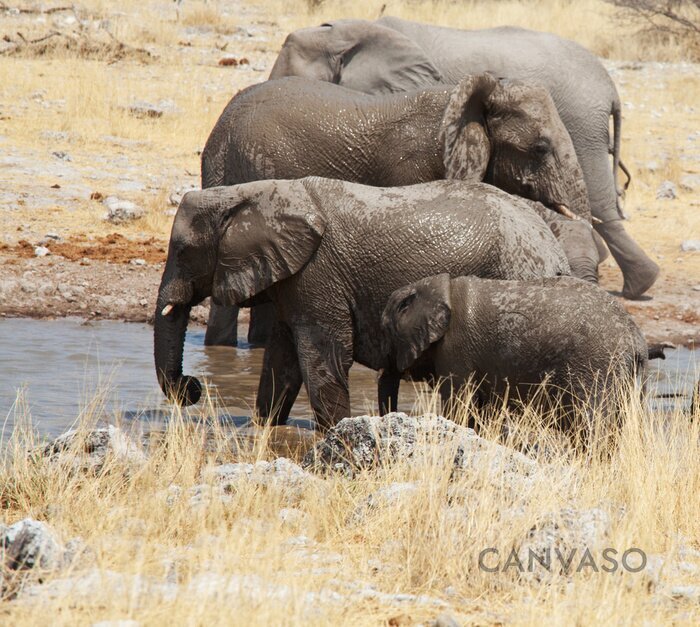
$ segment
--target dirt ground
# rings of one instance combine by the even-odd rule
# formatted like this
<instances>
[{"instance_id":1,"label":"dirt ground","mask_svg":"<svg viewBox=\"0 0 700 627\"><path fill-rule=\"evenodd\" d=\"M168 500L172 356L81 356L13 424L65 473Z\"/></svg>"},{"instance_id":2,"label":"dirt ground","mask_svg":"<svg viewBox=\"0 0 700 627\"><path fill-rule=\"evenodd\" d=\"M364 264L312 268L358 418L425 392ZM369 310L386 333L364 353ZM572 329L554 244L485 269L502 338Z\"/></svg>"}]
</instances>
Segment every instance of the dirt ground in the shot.
<instances>
[{"instance_id":1,"label":"dirt ground","mask_svg":"<svg viewBox=\"0 0 700 627\"><path fill-rule=\"evenodd\" d=\"M161 23L142 28L100 2L94 10L16 12L0 7L0 200L0 315L42 317L74 315L137 321L151 321L171 223L181 191L198 185L199 153L213 124L229 98L239 89L266 78L288 27L289 17L269 14L261 5L241 3L234 14L176 13L172 3L152 2L149 10L161 12ZM645 301L622 301L650 341L665 341L692 346L700 341L700 252L681 249L685 240L700 240L700 64L606 61L623 100L623 158L634 174L626 202L630 232L662 267L662 275ZM107 196L132 202L144 212L142 218L118 225L105 220ZM621 274L610 258L601 265L601 286L612 291L621 289ZM674 199L657 198L657 190L666 180L674 184ZM22 44L52 32L69 33L68 37L55 35L30 46ZM195 321L206 321L206 305L194 310Z\"/></svg>"}]
</instances>

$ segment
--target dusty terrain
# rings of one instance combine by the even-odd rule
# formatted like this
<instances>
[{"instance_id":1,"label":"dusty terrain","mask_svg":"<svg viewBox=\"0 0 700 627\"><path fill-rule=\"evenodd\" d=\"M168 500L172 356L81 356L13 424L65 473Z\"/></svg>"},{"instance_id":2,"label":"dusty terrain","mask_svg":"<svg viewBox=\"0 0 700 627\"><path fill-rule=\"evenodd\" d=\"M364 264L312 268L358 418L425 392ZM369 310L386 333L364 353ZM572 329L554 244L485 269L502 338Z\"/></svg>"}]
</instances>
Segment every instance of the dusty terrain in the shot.
<instances>
[{"instance_id":1,"label":"dusty terrain","mask_svg":"<svg viewBox=\"0 0 700 627\"><path fill-rule=\"evenodd\" d=\"M322 21L326 15L292 15L258 4L185 2L179 10L165 2L147 3L149 20L138 20L135 6L127 2L123 13L89 1L83 9L45 12L56 5L29 5L21 11L0 8L0 85L0 315L37 317L79 315L144 321L151 318L172 219L181 190L198 186L199 153L216 118L230 97L245 85L265 80L287 29ZM650 340L689 344L700 341L700 252L680 250L682 241L700 239L700 65L688 62L606 61L624 100L623 157L634 176L626 201L628 228L662 268L662 276L644 301L624 302ZM118 225L105 220L107 197L133 202L144 216ZM614 291L621 287L621 275L611 258L601 264L602 286ZM674 184L675 199L657 199L657 190L666 180ZM194 314L201 322L207 313L201 308Z\"/></svg>"}]
</instances>

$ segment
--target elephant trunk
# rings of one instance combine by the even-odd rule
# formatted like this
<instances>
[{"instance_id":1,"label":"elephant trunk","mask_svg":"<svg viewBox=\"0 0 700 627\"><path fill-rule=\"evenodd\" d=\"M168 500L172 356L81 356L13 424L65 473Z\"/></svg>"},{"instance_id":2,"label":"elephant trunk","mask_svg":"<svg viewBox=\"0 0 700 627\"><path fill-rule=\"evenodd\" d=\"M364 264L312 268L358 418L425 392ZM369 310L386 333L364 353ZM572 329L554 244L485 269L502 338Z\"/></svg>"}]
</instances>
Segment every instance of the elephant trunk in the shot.
<instances>
[{"instance_id":1,"label":"elephant trunk","mask_svg":"<svg viewBox=\"0 0 700 627\"><path fill-rule=\"evenodd\" d=\"M189 405L197 403L201 395L202 387L199 381L193 377L182 375L182 364L185 336L191 308L189 305L173 305L159 297L155 315L154 334L154 355L157 378L161 389L168 398L183 405Z\"/></svg>"}]
</instances>

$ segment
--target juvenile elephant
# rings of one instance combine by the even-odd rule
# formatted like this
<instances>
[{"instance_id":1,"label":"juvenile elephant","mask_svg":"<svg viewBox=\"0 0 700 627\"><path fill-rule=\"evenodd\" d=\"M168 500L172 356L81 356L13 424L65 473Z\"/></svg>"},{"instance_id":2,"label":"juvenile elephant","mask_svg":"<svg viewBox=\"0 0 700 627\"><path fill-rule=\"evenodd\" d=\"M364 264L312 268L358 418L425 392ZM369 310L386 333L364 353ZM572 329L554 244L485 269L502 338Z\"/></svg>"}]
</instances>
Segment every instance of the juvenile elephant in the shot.
<instances>
[{"instance_id":1,"label":"juvenile elephant","mask_svg":"<svg viewBox=\"0 0 700 627\"><path fill-rule=\"evenodd\" d=\"M586 222L566 224L560 219L555 234L562 232L573 275L596 282L599 257L590 226L591 215L584 179L570 138L547 91L539 85L498 79L487 73L465 78L456 88L440 86L407 93L368 95L325 82L290 77L255 85L237 94L228 104L211 133L202 154L202 188L267 179L293 179L314 175L379 186L399 186L446 178L489 182L504 190L542 203L549 208L570 217L581 216ZM227 312L213 304L205 341L209 344L235 344L236 311ZM248 341L264 342L271 320L256 307L252 316ZM554 212L547 222L557 221Z\"/></svg>"},{"instance_id":2,"label":"juvenile elephant","mask_svg":"<svg viewBox=\"0 0 700 627\"><path fill-rule=\"evenodd\" d=\"M401 287L390 296L382 316L384 335L390 339L385 350L399 371L416 378L440 381L440 391L445 403L470 379L476 386L477 406L493 400L516 402L531 399L541 392L541 384L545 382L549 408L556 408L561 428L568 431L581 426L572 420L583 408L588 416L597 409L612 421L615 411L614 386L634 381L634 377L645 372L648 353L646 341L628 313L606 292L593 285L572 277L547 278L527 281L490 280L473 277L452 277L444 273Z\"/></svg>"},{"instance_id":3,"label":"juvenile elephant","mask_svg":"<svg viewBox=\"0 0 700 627\"><path fill-rule=\"evenodd\" d=\"M623 296L636 299L655 283L659 269L624 229L616 179L620 159L621 115L619 96L612 80L599 60L582 46L552 34L511 27L467 31L418 23L387 16L375 21L341 20L295 31L287 37L270 74L271 79L294 76L331 82L365 93L403 92L440 83L456 84L466 75L490 71L499 76L542 84L549 92L571 137L584 175L593 216L603 222L596 225L624 275ZM610 142L609 121L613 117L613 136Z\"/></svg>"},{"instance_id":4,"label":"juvenile elephant","mask_svg":"<svg viewBox=\"0 0 700 627\"><path fill-rule=\"evenodd\" d=\"M553 234L524 201L488 185L444 180L407 187L379 188L320 178L286 181L263 181L186 193L174 220L166 265L158 293L154 338L156 372L163 392L188 404L197 402L202 388L197 380L182 374L183 346L190 308L209 296L223 305L249 306L269 299L276 307L276 322L266 348L257 401L258 414L285 422L303 380L319 425L327 428L349 413L348 371L354 360L374 370L386 369L379 381L381 408L395 407L400 378L382 353L381 312L391 292L407 282L440 272L497 278L524 279L569 273L568 263Z\"/></svg>"}]
</instances>

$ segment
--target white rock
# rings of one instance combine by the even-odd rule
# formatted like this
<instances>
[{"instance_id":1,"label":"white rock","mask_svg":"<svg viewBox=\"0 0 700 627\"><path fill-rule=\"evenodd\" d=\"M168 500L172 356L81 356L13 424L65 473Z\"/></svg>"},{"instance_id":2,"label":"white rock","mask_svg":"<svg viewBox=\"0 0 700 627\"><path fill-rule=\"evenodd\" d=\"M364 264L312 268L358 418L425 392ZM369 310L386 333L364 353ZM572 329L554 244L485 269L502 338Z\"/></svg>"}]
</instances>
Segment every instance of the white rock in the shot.
<instances>
[{"instance_id":1,"label":"white rock","mask_svg":"<svg viewBox=\"0 0 700 627\"><path fill-rule=\"evenodd\" d=\"M681 251L688 252L695 252L700 251L700 240L685 240L681 242L680 247Z\"/></svg>"},{"instance_id":2,"label":"white rock","mask_svg":"<svg viewBox=\"0 0 700 627\"><path fill-rule=\"evenodd\" d=\"M145 210L132 202L127 200L120 199L114 196L109 196L103 200L103 204L107 207L107 212L104 219L115 224L120 224L142 218L145 214Z\"/></svg>"},{"instance_id":3,"label":"white rock","mask_svg":"<svg viewBox=\"0 0 700 627\"><path fill-rule=\"evenodd\" d=\"M687 174L682 176L680 180L680 187L685 191L692 192L700 189L700 174Z\"/></svg>"},{"instance_id":4,"label":"white rock","mask_svg":"<svg viewBox=\"0 0 700 627\"><path fill-rule=\"evenodd\" d=\"M119 428L110 425L105 428L97 428L87 432L76 430L71 430L63 434L43 447L43 455L47 457L52 461L62 463L66 462L75 469L96 472L100 472L109 458L116 460L131 467L136 467L145 463L146 457L142 450Z\"/></svg>"},{"instance_id":5,"label":"white rock","mask_svg":"<svg viewBox=\"0 0 700 627\"><path fill-rule=\"evenodd\" d=\"M61 565L63 556L63 548L52 529L44 523L30 518L26 518L4 529L0 541L0 548L4 548L4 556L6 565L12 570L23 570L37 568L44 570L52 570L57 568Z\"/></svg>"},{"instance_id":6,"label":"white rock","mask_svg":"<svg viewBox=\"0 0 700 627\"><path fill-rule=\"evenodd\" d=\"M50 254L50 251L47 247L43 246L36 246L34 249L34 255L37 257L42 257L46 256Z\"/></svg>"},{"instance_id":7,"label":"white rock","mask_svg":"<svg viewBox=\"0 0 700 627\"><path fill-rule=\"evenodd\" d=\"M656 199L667 200L672 200L677 198L677 189L675 184L671 181L666 180L661 184L657 190L656 195Z\"/></svg>"}]
</instances>

